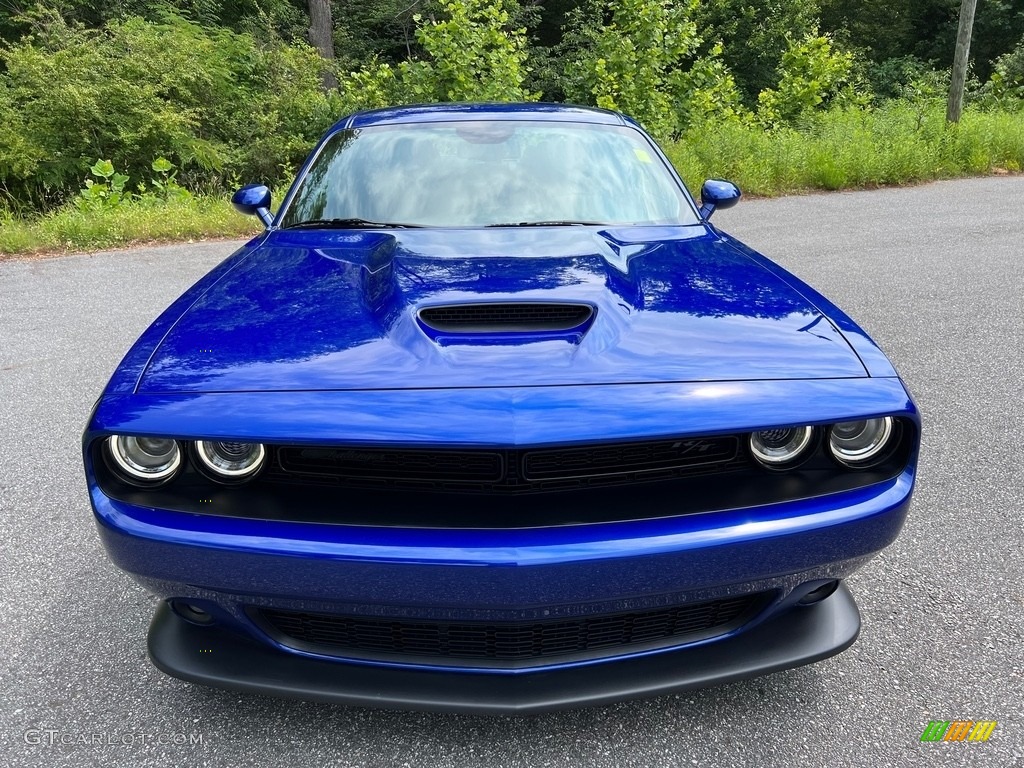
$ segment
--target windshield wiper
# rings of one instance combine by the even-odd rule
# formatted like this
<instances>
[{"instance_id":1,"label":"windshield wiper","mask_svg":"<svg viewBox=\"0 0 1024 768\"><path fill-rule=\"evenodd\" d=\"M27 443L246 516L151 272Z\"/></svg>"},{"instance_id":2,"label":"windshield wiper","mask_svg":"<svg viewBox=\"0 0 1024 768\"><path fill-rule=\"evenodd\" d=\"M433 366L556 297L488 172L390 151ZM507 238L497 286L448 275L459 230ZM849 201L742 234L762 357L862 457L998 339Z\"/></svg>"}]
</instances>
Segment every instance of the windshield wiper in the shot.
<instances>
[{"instance_id":1,"label":"windshield wiper","mask_svg":"<svg viewBox=\"0 0 1024 768\"><path fill-rule=\"evenodd\" d=\"M389 222L379 222L358 218L333 218L331 219L315 219L303 221L288 225L283 229L306 228L344 229L353 228L419 228L423 225Z\"/></svg>"},{"instance_id":2,"label":"windshield wiper","mask_svg":"<svg viewBox=\"0 0 1024 768\"><path fill-rule=\"evenodd\" d=\"M551 220L549 221L529 221L509 223L502 223L487 225L489 227L530 227L553 226L604 226L602 222L566 220Z\"/></svg>"}]
</instances>

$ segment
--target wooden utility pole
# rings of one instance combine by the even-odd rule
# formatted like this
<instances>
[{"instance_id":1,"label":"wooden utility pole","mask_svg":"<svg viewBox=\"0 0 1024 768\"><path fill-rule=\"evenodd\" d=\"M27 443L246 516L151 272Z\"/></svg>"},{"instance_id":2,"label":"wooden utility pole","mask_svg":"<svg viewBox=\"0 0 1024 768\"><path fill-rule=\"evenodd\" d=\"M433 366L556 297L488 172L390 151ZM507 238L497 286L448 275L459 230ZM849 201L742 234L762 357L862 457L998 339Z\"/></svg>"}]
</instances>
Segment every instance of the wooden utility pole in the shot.
<instances>
[{"instance_id":1,"label":"wooden utility pole","mask_svg":"<svg viewBox=\"0 0 1024 768\"><path fill-rule=\"evenodd\" d=\"M966 77L969 60L969 53L977 0L962 0L960 10L959 23L947 110L947 123L958 123L961 116Z\"/></svg>"},{"instance_id":2,"label":"wooden utility pole","mask_svg":"<svg viewBox=\"0 0 1024 768\"><path fill-rule=\"evenodd\" d=\"M325 90L331 90L337 87L337 81L333 72L328 67L334 63L333 25L330 0L308 0L308 8L310 17L309 42L317 50L327 63L322 75L322 85Z\"/></svg>"}]
</instances>

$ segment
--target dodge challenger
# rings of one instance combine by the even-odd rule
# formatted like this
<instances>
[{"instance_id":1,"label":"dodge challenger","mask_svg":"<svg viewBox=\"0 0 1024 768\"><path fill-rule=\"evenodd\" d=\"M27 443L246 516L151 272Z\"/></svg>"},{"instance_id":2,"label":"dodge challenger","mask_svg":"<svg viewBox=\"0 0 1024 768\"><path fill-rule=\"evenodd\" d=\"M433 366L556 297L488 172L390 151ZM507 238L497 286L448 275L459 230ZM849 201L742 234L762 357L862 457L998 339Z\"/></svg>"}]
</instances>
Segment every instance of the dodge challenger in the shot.
<instances>
[{"instance_id":1,"label":"dodge challenger","mask_svg":"<svg viewBox=\"0 0 1024 768\"><path fill-rule=\"evenodd\" d=\"M83 438L85 476L99 534L112 561L160 599L147 640L152 663L173 677L210 686L364 706L493 713L524 713L597 704L723 683L816 662L850 647L861 627L847 579L896 538L909 510L921 425L914 402L887 357L854 321L813 288L710 223L712 214L739 201L733 184L710 179L696 201L659 147L630 119L609 111L545 104L451 104L364 111L340 120L316 146L275 212L268 187L253 184L235 193L234 206L261 219L264 229L166 308L128 351L93 408Z\"/></svg>"}]
</instances>

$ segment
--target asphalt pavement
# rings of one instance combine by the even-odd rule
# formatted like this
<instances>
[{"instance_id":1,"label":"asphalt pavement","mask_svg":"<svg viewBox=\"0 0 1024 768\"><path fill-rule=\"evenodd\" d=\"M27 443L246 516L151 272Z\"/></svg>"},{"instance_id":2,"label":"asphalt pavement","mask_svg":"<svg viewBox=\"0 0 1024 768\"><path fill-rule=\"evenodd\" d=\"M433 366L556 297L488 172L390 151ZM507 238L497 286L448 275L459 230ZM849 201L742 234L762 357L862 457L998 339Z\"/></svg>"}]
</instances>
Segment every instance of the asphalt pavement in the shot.
<instances>
[{"instance_id":1,"label":"asphalt pavement","mask_svg":"<svg viewBox=\"0 0 1024 768\"><path fill-rule=\"evenodd\" d=\"M925 423L919 482L910 518L897 542L850 580L865 625L852 649L815 665L708 690L522 719L378 711L244 695L186 684L159 673L146 658L145 635L156 601L106 560L96 535L82 476L79 439L91 406L128 345L174 297L237 246L233 243L197 243L0 264L0 766L231 766L428 766L607 767L658 766L1024 766L1024 407L1024 176L945 182L910 188L747 201L715 215L714 222L797 273L862 323L891 357L918 401ZM930 720L997 720L989 742L921 743L920 736Z\"/></svg>"}]
</instances>

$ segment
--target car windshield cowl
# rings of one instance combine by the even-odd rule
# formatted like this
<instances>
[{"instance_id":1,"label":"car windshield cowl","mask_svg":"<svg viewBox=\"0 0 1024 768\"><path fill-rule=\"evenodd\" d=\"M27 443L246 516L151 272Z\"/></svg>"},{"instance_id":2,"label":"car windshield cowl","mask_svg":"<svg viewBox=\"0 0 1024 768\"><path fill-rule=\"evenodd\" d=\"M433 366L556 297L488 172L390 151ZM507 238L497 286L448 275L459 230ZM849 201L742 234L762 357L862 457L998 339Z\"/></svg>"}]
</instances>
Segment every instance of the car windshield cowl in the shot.
<instances>
[{"instance_id":1,"label":"car windshield cowl","mask_svg":"<svg viewBox=\"0 0 1024 768\"><path fill-rule=\"evenodd\" d=\"M353 218L342 218L312 219L284 225L283 229L313 228L336 229L361 228L420 228L425 225L405 223L372 221L355 217Z\"/></svg>"}]
</instances>

